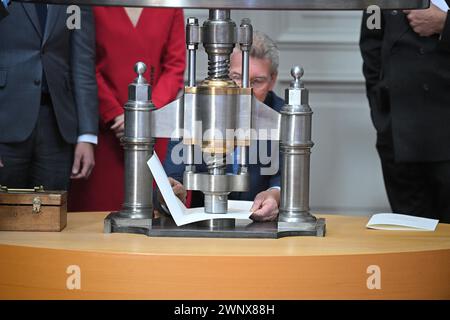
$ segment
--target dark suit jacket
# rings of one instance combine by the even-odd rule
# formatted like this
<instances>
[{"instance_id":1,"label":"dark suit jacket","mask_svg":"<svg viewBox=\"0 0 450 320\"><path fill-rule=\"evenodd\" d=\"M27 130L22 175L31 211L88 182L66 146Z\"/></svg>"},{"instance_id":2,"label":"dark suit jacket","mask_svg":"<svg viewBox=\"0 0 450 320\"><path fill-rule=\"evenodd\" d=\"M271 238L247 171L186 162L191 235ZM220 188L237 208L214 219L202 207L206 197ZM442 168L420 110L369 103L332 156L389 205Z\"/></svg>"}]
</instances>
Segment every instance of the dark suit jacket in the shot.
<instances>
[{"instance_id":1,"label":"dark suit jacket","mask_svg":"<svg viewBox=\"0 0 450 320\"><path fill-rule=\"evenodd\" d=\"M249 164L248 167L250 178L250 190L244 193L238 192L234 192L229 195L229 199L234 200L244 200L253 201L257 194L272 187L281 185L280 170L274 175L261 175L261 169L264 167L270 167L271 164L264 165L260 163L255 164ZM183 175L185 167L184 164L177 165L172 162L171 157L172 150L180 141L171 141L169 144L167 153L165 158L164 167L168 176L173 178L181 182L183 181ZM284 104L284 100L279 97L273 92L269 92L264 103L278 112L280 111ZM203 206L203 194L195 191L192 201L192 206ZM273 158L271 154L271 144L269 140L267 147L267 157L270 157L273 166ZM197 165L197 172L207 172L206 165L202 164L203 165ZM229 173L233 172L233 165L227 165L227 172ZM279 155L275 155L278 162L280 166ZM260 147L260 142L258 142L258 150Z\"/></svg>"},{"instance_id":2,"label":"dark suit jacket","mask_svg":"<svg viewBox=\"0 0 450 320\"><path fill-rule=\"evenodd\" d=\"M382 30L369 30L366 26L366 15L363 19L360 42L361 53L364 61L363 72L366 79L367 94L371 110L371 114L374 125L378 133L384 133L392 129L395 159L401 162L439 161L450 160L450 19L448 17L442 36L436 35L428 37L421 37L412 30L405 15L402 11L393 10L382 12Z\"/></svg>"},{"instance_id":3,"label":"dark suit jacket","mask_svg":"<svg viewBox=\"0 0 450 320\"><path fill-rule=\"evenodd\" d=\"M49 5L46 30L43 35L34 4L18 3L14 2L8 7L9 15L0 19L0 143L20 142L26 140L30 135L37 121L40 105L42 71L44 70L48 84L58 125L63 138L69 143L76 143L78 135L87 134L97 134L98 120L97 89L95 75L95 34L93 16L90 8L82 8L81 15L81 30L69 30L66 26L66 21L69 16L66 12L67 6Z\"/></svg>"},{"instance_id":4,"label":"dark suit jacket","mask_svg":"<svg viewBox=\"0 0 450 320\"><path fill-rule=\"evenodd\" d=\"M8 15L8 11L3 2L1 0L0 3L0 19L2 19L2 18L7 16Z\"/></svg>"}]
</instances>

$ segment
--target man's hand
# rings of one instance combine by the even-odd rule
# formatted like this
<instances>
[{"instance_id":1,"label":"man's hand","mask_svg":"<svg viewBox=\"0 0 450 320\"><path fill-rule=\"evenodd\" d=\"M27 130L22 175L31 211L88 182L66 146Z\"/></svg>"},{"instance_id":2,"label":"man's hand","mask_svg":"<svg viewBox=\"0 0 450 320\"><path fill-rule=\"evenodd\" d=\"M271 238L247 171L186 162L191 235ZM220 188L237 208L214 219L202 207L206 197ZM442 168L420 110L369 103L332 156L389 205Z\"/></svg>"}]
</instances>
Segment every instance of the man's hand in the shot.
<instances>
[{"instance_id":1,"label":"man's hand","mask_svg":"<svg viewBox=\"0 0 450 320\"><path fill-rule=\"evenodd\" d=\"M95 165L94 154L94 145L90 143L85 142L81 142L76 144L75 150L74 161L72 169L72 173L71 178L74 179L83 179L81 178L87 179L90 175Z\"/></svg>"},{"instance_id":2,"label":"man's hand","mask_svg":"<svg viewBox=\"0 0 450 320\"><path fill-rule=\"evenodd\" d=\"M256 221L275 221L278 216L279 209L278 209L280 201L280 190L272 188L258 194L255 198L253 205L251 209L252 214L250 218Z\"/></svg>"},{"instance_id":3,"label":"man's hand","mask_svg":"<svg viewBox=\"0 0 450 320\"><path fill-rule=\"evenodd\" d=\"M169 181L171 185L172 189L177 197L185 204L186 203L187 193L187 192L184 186L178 181L172 178L169 178Z\"/></svg>"},{"instance_id":4,"label":"man's hand","mask_svg":"<svg viewBox=\"0 0 450 320\"><path fill-rule=\"evenodd\" d=\"M405 10L403 11L406 15L410 25L414 31L421 36L425 37L430 36L436 34L441 34L444 28L447 16L447 12L442 11L442 10L433 4L431 3L430 8L422 10Z\"/></svg>"},{"instance_id":5,"label":"man's hand","mask_svg":"<svg viewBox=\"0 0 450 320\"><path fill-rule=\"evenodd\" d=\"M124 114L121 114L115 118L113 124L110 129L114 132L117 138L120 139L124 134Z\"/></svg>"},{"instance_id":6,"label":"man's hand","mask_svg":"<svg viewBox=\"0 0 450 320\"><path fill-rule=\"evenodd\" d=\"M184 186L178 181L170 177L168 178L173 191L178 198L185 204L187 196L187 192ZM165 204L165 202L159 190L158 191L158 199L160 203Z\"/></svg>"}]
</instances>

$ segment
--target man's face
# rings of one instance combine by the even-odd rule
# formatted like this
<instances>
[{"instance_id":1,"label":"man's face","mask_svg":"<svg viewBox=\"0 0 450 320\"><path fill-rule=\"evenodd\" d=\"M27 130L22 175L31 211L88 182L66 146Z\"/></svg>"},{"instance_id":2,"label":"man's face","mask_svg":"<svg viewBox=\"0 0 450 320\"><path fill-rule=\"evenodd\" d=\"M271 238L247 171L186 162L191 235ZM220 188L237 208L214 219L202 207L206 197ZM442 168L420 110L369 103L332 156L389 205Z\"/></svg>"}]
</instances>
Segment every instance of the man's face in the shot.
<instances>
[{"instance_id":1,"label":"man's face","mask_svg":"<svg viewBox=\"0 0 450 320\"><path fill-rule=\"evenodd\" d=\"M271 62L267 59L261 59L250 57L249 74L250 84L253 88L253 92L255 96L259 101L263 102L265 99L269 91L273 89L276 82L277 75L271 73ZM240 51L236 51L231 55L230 76L238 85L241 85L242 77L242 55Z\"/></svg>"}]
</instances>

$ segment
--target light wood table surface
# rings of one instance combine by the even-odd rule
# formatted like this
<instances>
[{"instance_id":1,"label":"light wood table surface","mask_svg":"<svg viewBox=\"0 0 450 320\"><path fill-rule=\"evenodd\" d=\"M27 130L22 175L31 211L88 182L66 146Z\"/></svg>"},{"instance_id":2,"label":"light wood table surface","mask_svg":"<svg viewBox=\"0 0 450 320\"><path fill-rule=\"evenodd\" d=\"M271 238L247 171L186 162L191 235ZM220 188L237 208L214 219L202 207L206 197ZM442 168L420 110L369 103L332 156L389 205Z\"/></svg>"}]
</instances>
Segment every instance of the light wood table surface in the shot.
<instances>
[{"instance_id":1,"label":"light wood table surface","mask_svg":"<svg viewBox=\"0 0 450 320\"><path fill-rule=\"evenodd\" d=\"M334 215L318 216L326 218L327 228L326 237L290 237L279 239L152 238L143 235L103 233L103 219L108 213L68 213L68 226L61 232L52 233L34 232L0 232L0 298L7 299L192 299L450 299L450 224L439 224L435 232L370 230L365 228L368 217ZM81 289L68 289L67 282L74 276L66 271L72 266L79 266ZM369 289L367 283L373 281L372 266L379 267L381 288Z\"/></svg>"}]
</instances>

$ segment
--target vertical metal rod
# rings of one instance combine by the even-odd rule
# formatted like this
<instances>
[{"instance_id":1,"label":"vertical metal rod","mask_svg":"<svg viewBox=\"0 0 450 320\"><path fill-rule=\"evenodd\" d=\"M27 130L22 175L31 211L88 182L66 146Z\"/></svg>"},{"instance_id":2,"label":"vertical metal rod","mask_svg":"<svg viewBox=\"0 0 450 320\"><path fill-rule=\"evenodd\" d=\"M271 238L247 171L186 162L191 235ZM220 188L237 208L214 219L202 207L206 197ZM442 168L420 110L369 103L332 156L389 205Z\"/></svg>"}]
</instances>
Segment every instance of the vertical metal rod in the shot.
<instances>
[{"instance_id":1,"label":"vertical metal rod","mask_svg":"<svg viewBox=\"0 0 450 320\"><path fill-rule=\"evenodd\" d=\"M190 87L194 87L196 84L196 50L194 49L192 49L188 51L189 56L188 73L188 79L189 85Z\"/></svg>"},{"instance_id":2,"label":"vertical metal rod","mask_svg":"<svg viewBox=\"0 0 450 320\"><path fill-rule=\"evenodd\" d=\"M240 48L242 52L242 88L246 88L250 87L249 70L249 60L250 58L249 54L252 46L253 40L253 29L249 18L242 19L239 32L240 32Z\"/></svg>"},{"instance_id":3,"label":"vertical metal rod","mask_svg":"<svg viewBox=\"0 0 450 320\"><path fill-rule=\"evenodd\" d=\"M198 23L198 19L194 17L190 17L187 19L186 30L186 43L188 51L188 80L190 88L196 86L196 50L198 49L198 45L200 41L201 34Z\"/></svg>"},{"instance_id":4,"label":"vertical metal rod","mask_svg":"<svg viewBox=\"0 0 450 320\"><path fill-rule=\"evenodd\" d=\"M242 87L244 88L248 88L250 87L249 70L249 51L245 50L243 51L242 52Z\"/></svg>"},{"instance_id":5,"label":"vertical metal rod","mask_svg":"<svg viewBox=\"0 0 450 320\"><path fill-rule=\"evenodd\" d=\"M240 31L241 35L240 40L240 46L242 53L242 88L250 88L250 74L249 76L250 68L250 52L253 40L253 30L250 19L245 18L241 20ZM248 146L240 146L240 163L239 173L244 174L248 172L247 164L247 160Z\"/></svg>"},{"instance_id":6,"label":"vertical metal rod","mask_svg":"<svg viewBox=\"0 0 450 320\"><path fill-rule=\"evenodd\" d=\"M195 153L194 145L190 144L188 145L184 145L184 161L186 168L185 166L185 171L191 172L195 172L195 164L194 151Z\"/></svg>"},{"instance_id":7,"label":"vertical metal rod","mask_svg":"<svg viewBox=\"0 0 450 320\"><path fill-rule=\"evenodd\" d=\"M247 173L247 157L248 147L246 146L241 146L239 147L240 155L239 161L240 169L240 174Z\"/></svg>"},{"instance_id":8,"label":"vertical metal rod","mask_svg":"<svg viewBox=\"0 0 450 320\"><path fill-rule=\"evenodd\" d=\"M201 30L198 24L198 19L194 17L190 17L187 19L186 32L186 43L188 51L188 83L189 87L196 87L196 54L201 37ZM195 150L193 144L183 145L183 149L185 169L186 172L195 172Z\"/></svg>"}]
</instances>

